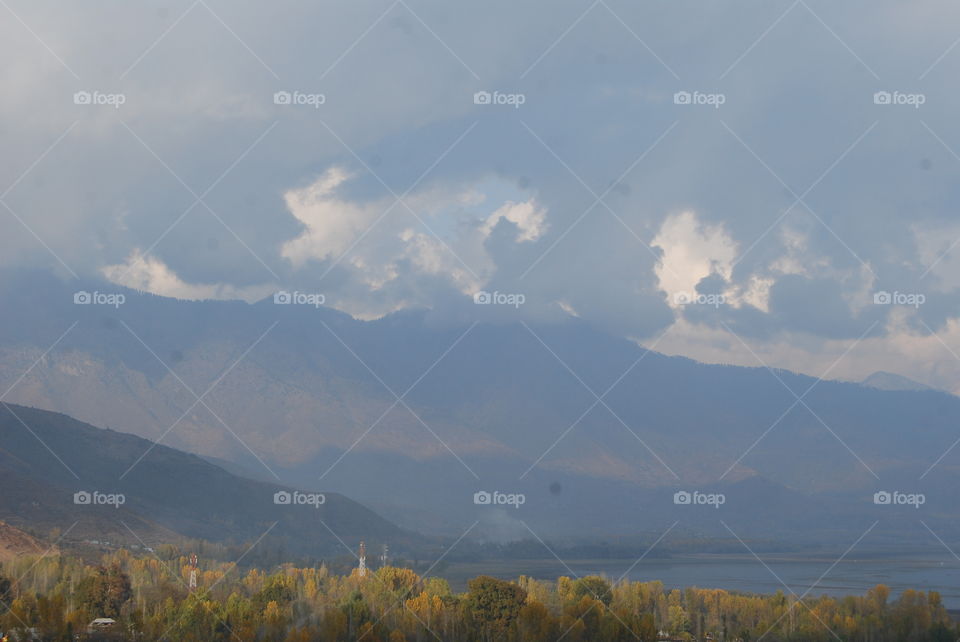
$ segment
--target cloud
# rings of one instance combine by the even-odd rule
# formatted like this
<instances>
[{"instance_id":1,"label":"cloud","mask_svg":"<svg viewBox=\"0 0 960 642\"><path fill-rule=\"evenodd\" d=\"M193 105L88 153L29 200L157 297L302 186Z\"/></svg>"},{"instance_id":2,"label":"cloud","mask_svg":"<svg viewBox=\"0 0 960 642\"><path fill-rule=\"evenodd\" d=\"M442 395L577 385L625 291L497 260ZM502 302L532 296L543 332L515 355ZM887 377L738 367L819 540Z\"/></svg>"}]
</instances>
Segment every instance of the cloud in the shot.
<instances>
[{"instance_id":1,"label":"cloud","mask_svg":"<svg viewBox=\"0 0 960 642\"><path fill-rule=\"evenodd\" d=\"M409 286L394 287L398 281L419 281L422 285L443 281L462 296L470 296L490 282L497 270L497 263L485 244L502 223L513 230L505 232L510 244L533 242L546 230L548 212L532 197L520 202L509 200L499 204L494 199L517 192L495 181L424 187L404 195L402 201L393 195L370 199L349 192L350 180L356 176L339 166L332 166L305 187L288 190L283 197L289 212L302 224L302 233L282 245L280 255L290 263L294 274L320 272L321 279L335 269L341 278L351 279L351 298L338 298L340 308L361 317L377 316L408 306L428 306L436 302L427 291L426 297L412 296ZM403 302L396 297L403 290Z\"/></svg>"},{"instance_id":2,"label":"cloud","mask_svg":"<svg viewBox=\"0 0 960 642\"><path fill-rule=\"evenodd\" d=\"M289 212L304 225L305 230L300 236L283 244L280 254L296 267L302 266L308 259L318 260L335 259L346 253L354 243L375 221L378 215L376 204L361 206L335 198L335 189L350 177L343 168L335 167L328 170L315 181L305 188L289 190L283 197Z\"/></svg>"},{"instance_id":3,"label":"cloud","mask_svg":"<svg viewBox=\"0 0 960 642\"><path fill-rule=\"evenodd\" d=\"M123 264L109 265L102 268L102 274L108 281L126 287L163 296L184 300L243 300L250 303L260 300L277 290L275 286L267 285L239 287L228 284L197 284L185 282L159 259L142 255L141 251L135 250Z\"/></svg>"},{"instance_id":4,"label":"cloud","mask_svg":"<svg viewBox=\"0 0 960 642\"><path fill-rule=\"evenodd\" d=\"M453 9L438 0L410 4L293 4L280 13L257 3L62 5L46 1L10 3L21 19L0 23L6 97L0 115L9 124L1 170L0 264L99 274L162 293L193 297L251 296L267 287L322 289L334 306L366 318L410 306L457 311L475 287L525 293L529 303L514 316L533 319L562 308L620 334L648 342L668 328L689 329L688 356L736 353L721 321L785 368L818 362L876 322L870 343L890 360L879 369L900 371L925 365L896 346L935 331L948 340L958 316L956 189L960 55L952 47L960 6L941 0L917 7L892 0L838 4L713 6L682 0L665 4L487 3ZM714 310L671 306L671 292L719 287L731 304ZM918 309L872 306L876 290L926 293L927 303ZM121 107L74 104L75 91L120 92L126 99ZM923 106L874 104L877 91L924 94ZM524 95L523 105L473 104L477 90ZM680 92L724 95L723 105L675 104L673 96ZM324 95L323 105L273 103L277 91Z\"/></svg>"},{"instance_id":5,"label":"cloud","mask_svg":"<svg viewBox=\"0 0 960 642\"><path fill-rule=\"evenodd\" d=\"M483 229L488 236L495 225L502 219L515 224L520 232L517 238L518 242L532 242L540 238L546 230L546 210L540 208L534 200L529 200L518 203L508 201L492 213L487 219Z\"/></svg>"},{"instance_id":6,"label":"cloud","mask_svg":"<svg viewBox=\"0 0 960 642\"><path fill-rule=\"evenodd\" d=\"M698 283L704 278L716 273L727 279L731 277L732 264L737 254L736 245L720 226L703 226L694 212L687 211L668 217L651 243L664 251L656 270L660 288L671 296L679 292L694 292Z\"/></svg>"}]
</instances>

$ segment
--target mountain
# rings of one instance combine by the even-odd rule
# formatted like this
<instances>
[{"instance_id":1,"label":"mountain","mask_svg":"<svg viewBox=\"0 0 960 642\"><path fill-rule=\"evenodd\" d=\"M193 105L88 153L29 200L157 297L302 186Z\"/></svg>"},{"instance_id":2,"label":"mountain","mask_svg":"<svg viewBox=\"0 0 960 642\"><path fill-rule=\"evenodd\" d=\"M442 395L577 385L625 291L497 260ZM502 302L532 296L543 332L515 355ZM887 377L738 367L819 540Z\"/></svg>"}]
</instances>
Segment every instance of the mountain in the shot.
<instances>
[{"instance_id":1,"label":"mountain","mask_svg":"<svg viewBox=\"0 0 960 642\"><path fill-rule=\"evenodd\" d=\"M643 531L658 534L675 521L691 529L729 537L716 513L673 504L675 491L725 492L724 514L740 517L728 526L758 537L850 540L879 518L887 529L916 527L918 512L899 506L875 506L872 497L877 491L925 492L924 520L944 538L960 535L960 502L953 491L960 478L960 449L954 450L960 418L960 398L936 391L884 391L848 382L820 381L788 371L706 364L653 352L575 320L527 325L503 316L474 324L477 305L454 319L426 311L399 312L375 321L359 321L330 308L294 304L178 301L95 283L76 284L33 273L0 277L0 390L10 389L7 400L62 411L94 424L114 427L201 455L230 461L262 479L277 475L287 484L339 492L362 502L404 528L459 536L477 519L482 523L472 532L491 539L530 537L530 530L542 535L615 536ZM475 492L524 493L523 508L474 504ZM124 294L123 305L74 304L75 292Z\"/></svg>"},{"instance_id":2,"label":"mountain","mask_svg":"<svg viewBox=\"0 0 960 642\"><path fill-rule=\"evenodd\" d=\"M184 537L238 543L255 541L269 532L270 540L294 552L317 555L347 554L337 537L350 541L390 542L402 550L409 537L400 529L359 504L336 493L326 493L314 503L275 504L275 493L287 493L281 497L302 497L301 492L280 483L267 483L236 476L194 455L153 443L133 435L100 429L57 413L6 403L0 404L0 479L4 479L0 503L0 518L12 525L44 531L58 528L65 538L152 545Z\"/></svg>"},{"instance_id":3,"label":"mountain","mask_svg":"<svg viewBox=\"0 0 960 642\"><path fill-rule=\"evenodd\" d=\"M933 390L933 388L903 376L892 373L881 371L877 371L865 378L861 383L865 386L881 390L896 391L922 391Z\"/></svg>"}]
</instances>

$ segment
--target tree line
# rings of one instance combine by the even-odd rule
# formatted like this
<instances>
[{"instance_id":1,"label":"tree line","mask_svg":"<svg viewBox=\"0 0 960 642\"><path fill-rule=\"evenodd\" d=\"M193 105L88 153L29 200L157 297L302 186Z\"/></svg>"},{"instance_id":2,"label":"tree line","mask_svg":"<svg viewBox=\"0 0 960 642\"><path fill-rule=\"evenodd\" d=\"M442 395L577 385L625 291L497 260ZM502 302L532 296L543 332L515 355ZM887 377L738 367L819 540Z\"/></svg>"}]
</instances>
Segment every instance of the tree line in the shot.
<instances>
[{"instance_id":1,"label":"tree line","mask_svg":"<svg viewBox=\"0 0 960 642\"><path fill-rule=\"evenodd\" d=\"M937 593L908 590L893 600L887 587L880 584L863 595L840 598L742 594L719 589L668 589L660 582L613 582L598 576L543 581L521 576L516 582L481 575L469 581L465 592L453 592L445 579L420 576L411 569L388 566L359 575L355 569L348 575L333 574L326 566L301 568L286 563L268 570L204 561L198 570L197 590L189 590L190 564L186 555L165 559L118 550L104 555L96 564L67 555L16 559L0 568L0 629L13 640L89 640L268 641L287 642L363 640L367 642L460 641L614 641L699 640L755 642L840 640L854 642L953 641L960 635ZM87 632L90 621L103 617L117 622L103 631Z\"/></svg>"}]
</instances>

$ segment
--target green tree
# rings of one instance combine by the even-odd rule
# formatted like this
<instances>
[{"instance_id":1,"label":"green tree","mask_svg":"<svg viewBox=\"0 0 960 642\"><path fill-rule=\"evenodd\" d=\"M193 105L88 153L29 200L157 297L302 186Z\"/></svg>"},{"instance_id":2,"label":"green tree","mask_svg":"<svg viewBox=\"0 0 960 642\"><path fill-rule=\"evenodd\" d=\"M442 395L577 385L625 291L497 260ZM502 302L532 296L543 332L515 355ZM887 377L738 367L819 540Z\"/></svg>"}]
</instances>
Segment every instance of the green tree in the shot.
<instances>
[{"instance_id":1,"label":"green tree","mask_svg":"<svg viewBox=\"0 0 960 642\"><path fill-rule=\"evenodd\" d=\"M478 576L468 582L467 607L484 640L500 639L507 636L526 599L526 592L515 584L488 576Z\"/></svg>"},{"instance_id":2,"label":"green tree","mask_svg":"<svg viewBox=\"0 0 960 642\"><path fill-rule=\"evenodd\" d=\"M354 590L343 603L341 606L341 610L346 617L349 635L353 638L358 636L358 632L364 623L369 622L372 618L370 608L364 600L362 593L358 590Z\"/></svg>"},{"instance_id":3,"label":"green tree","mask_svg":"<svg viewBox=\"0 0 960 642\"><path fill-rule=\"evenodd\" d=\"M296 595L294 589L293 584L290 579L282 575L273 575L266 582L264 586L255 596L253 600L255 607L258 611L262 611L271 602L275 602L280 606L285 606L294 600Z\"/></svg>"},{"instance_id":4,"label":"green tree","mask_svg":"<svg viewBox=\"0 0 960 642\"><path fill-rule=\"evenodd\" d=\"M610 606L613 596L610 583L600 576L587 576L577 580L573 583L572 592L573 597L578 601L585 596L601 601L606 606Z\"/></svg>"}]
</instances>

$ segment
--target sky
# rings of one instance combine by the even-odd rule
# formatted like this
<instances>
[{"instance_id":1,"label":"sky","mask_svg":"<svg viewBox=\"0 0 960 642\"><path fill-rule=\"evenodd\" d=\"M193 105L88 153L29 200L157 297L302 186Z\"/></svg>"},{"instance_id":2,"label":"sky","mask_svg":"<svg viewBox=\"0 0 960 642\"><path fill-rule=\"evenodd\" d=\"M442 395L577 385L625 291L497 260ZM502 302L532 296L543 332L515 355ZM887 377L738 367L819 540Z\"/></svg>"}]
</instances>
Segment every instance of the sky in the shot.
<instances>
[{"instance_id":1,"label":"sky","mask_svg":"<svg viewBox=\"0 0 960 642\"><path fill-rule=\"evenodd\" d=\"M879 369L960 393L960 219L957 215L960 165L960 89L960 6L948 1L689 1L564 0L467 4L424 0L253 3L217 1L65 3L5 0L0 1L3 99L0 103L0 267L48 268L67 280L96 278L177 298L259 299L281 290L323 294L325 304L366 319L409 308L431 308L438 317L551 322L574 316L658 350L706 361L786 368L825 378L860 379ZM486 305L474 303L480 292L498 293Z\"/></svg>"}]
</instances>

